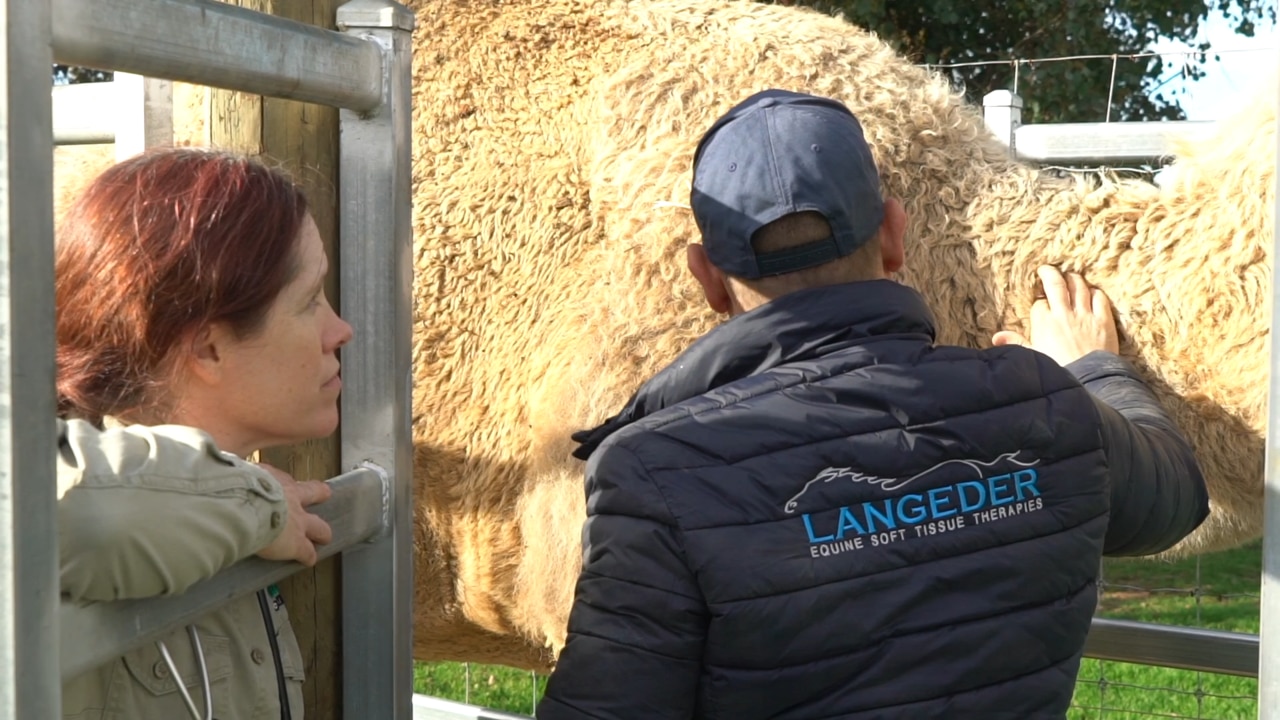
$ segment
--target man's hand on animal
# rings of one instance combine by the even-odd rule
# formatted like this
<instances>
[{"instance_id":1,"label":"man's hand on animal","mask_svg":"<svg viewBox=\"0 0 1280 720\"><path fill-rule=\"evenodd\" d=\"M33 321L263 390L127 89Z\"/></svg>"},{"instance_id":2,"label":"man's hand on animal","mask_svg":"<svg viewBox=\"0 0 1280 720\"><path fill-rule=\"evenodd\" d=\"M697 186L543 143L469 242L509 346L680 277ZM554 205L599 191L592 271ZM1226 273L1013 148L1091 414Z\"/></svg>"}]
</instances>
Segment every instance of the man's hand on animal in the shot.
<instances>
[{"instance_id":1,"label":"man's hand on animal","mask_svg":"<svg viewBox=\"0 0 1280 720\"><path fill-rule=\"evenodd\" d=\"M1063 274L1056 267L1045 265L1038 268L1040 295L1032 305L1029 327L1030 338L1012 331L1000 331L993 336L993 343L998 346L1011 344L1027 346L1048 356L1064 366L1096 350L1119 353L1118 332L1109 299L1103 291L1090 285L1081 275L1074 273Z\"/></svg>"},{"instance_id":2,"label":"man's hand on animal","mask_svg":"<svg viewBox=\"0 0 1280 720\"><path fill-rule=\"evenodd\" d=\"M260 464L280 483L288 503L288 509L284 528L275 540L257 553L259 557L269 560L296 561L310 567L317 562L316 544L328 544L332 538L332 530L325 520L309 512L306 507L326 501L331 497L332 490L326 483L319 481L298 482L288 473L267 464Z\"/></svg>"}]
</instances>

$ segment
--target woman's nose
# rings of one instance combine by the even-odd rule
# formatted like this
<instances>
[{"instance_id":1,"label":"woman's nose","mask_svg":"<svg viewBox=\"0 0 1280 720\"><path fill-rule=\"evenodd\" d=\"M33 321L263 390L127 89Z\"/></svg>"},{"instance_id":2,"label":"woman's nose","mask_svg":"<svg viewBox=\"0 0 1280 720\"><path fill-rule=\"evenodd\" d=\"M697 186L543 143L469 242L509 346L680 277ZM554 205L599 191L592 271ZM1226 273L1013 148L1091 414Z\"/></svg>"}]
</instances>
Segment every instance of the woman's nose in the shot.
<instances>
[{"instance_id":1,"label":"woman's nose","mask_svg":"<svg viewBox=\"0 0 1280 720\"><path fill-rule=\"evenodd\" d=\"M330 333L331 340L330 344L331 350L336 350L347 344L353 337L354 331L351 325L335 313L334 318L336 322Z\"/></svg>"}]
</instances>

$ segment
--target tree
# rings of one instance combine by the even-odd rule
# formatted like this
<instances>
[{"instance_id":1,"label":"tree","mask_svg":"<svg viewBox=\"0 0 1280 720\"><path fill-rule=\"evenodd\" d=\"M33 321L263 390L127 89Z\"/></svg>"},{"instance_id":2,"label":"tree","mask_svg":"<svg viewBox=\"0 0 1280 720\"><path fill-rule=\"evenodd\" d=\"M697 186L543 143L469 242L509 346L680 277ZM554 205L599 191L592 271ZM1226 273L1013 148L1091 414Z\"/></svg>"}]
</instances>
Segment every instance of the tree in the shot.
<instances>
[{"instance_id":1,"label":"tree","mask_svg":"<svg viewBox=\"0 0 1280 720\"><path fill-rule=\"evenodd\" d=\"M54 64L53 69L53 84L58 85L110 81L113 77L113 72L86 68Z\"/></svg>"},{"instance_id":2,"label":"tree","mask_svg":"<svg viewBox=\"0 0 1280 720\"><path fill-rule=\"evenodd\" d=\"M1024 100L1024 122L1075 122L1105 120L1110 96L1111 120L1184 119L1185 115L1165 82L1182 72L1189 79L1202 78L1209 48L1204 42L1195 47L1201 54L1169 62L1157 57L1126 58L1143 53L1159 38L1168 37L1190 44L1209 13L1226 12L1242 35L1252 36L1257 22L1276 19L1271 0L775 0L781 4L801 4L842 16L851 23L873 31L915 63L938 65L984 61L1006 61L1000 64L944 68L974 103L992 89L1014 89L1015 67L1011 61L1086 55L1114 55L1118 58L1017 64L1017 90Z\"/></svg>"},{"instance_id":3,"label":"tree","mask_svg":"<svg viewBox=\"0 0 1280 720\"><path fill-rule=\"evenodd\" d=\"M1206 42L1194 47L1202 53L1185 59L1144 56L1151 44L1163 36L1190 44L1209 13L1226 12L1242 35L1253 36L1256 23L1277 19L1272 0L772 0L785 5L807 5L844 18L879 35L914 62L936 66L997 60L1003 63L943 68L974 102L993 89L1017 89L1024 99L1024 122L1101 121L1109 116L1113 120L1183 119L1185 115L1166 83L1179 75L1194 79L1204 76L1204 63L1219 58L1210 55ZM54 84L111 80L111 72L54 65ZM1011 62L1084 55L1106 55L1112 58L1050 62Z\"/></svg>"}]
</instances>

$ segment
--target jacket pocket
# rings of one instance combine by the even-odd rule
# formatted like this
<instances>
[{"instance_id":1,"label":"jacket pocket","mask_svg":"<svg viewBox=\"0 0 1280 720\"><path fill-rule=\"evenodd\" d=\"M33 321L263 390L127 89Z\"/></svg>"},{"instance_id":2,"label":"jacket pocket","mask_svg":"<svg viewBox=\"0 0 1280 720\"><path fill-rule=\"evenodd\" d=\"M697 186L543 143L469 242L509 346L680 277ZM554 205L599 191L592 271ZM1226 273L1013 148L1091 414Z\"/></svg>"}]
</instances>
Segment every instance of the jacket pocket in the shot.
<instances>
[{"instance_id":1,"label":"jacket pocket","mask_svg":"<svg viewBox=\"0 0 1280 720\"><path fill-rule=\"evenodd\" d=\"M177 672L177 678L154 642L127 653L122 659L125 673L117 672L110 689L103 720L146 718L188 718L190 714L178 687L179 679L199 711L203 713L206 703L211 702L214 716L226 716L231 705L230 682L232 671L231 642L229 638L203 633L198 634L210 686L209 697L205 696L200 664L187 630L184 628L163 638Z\"/></svg>"}]
</instances>

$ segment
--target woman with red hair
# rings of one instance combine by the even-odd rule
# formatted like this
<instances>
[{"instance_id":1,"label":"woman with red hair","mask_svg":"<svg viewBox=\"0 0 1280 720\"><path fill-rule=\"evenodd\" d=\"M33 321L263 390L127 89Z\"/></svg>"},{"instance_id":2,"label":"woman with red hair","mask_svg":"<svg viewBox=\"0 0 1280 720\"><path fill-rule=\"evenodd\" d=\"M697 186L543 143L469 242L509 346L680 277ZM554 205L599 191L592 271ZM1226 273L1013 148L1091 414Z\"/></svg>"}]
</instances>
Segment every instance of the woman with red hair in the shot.
<instances>
[{"instance_id":1,"label":"woman with red hair","mask_svg":"<svg viewBox=\"0 0 1280 720\"><path fill-rule=\"evenodd\" d=\"M162 149L118 163L93 181L68 210L60 226L55 258L59 415L102 425L186 426L230 467L260 449L330 435L338 425L339 351L353 332L331 307L322 290L329 260L301 189L280 172L245 157L198 149ZM281 547L291 536L327 543L330 528L304 508L329 496L324 482L246 482L245 472L178 480L151 456L156 471L130 474L127 489L99 494L89 522L60 523L62 591L77 600L107 600L177 593L250 555L315 562L310 542ZM80 719L214 717L224 720L301 719L303 661L280 594L274 587L233 601L188 626L64 684L64 717Z\"/></svg>"}]
</instances>

